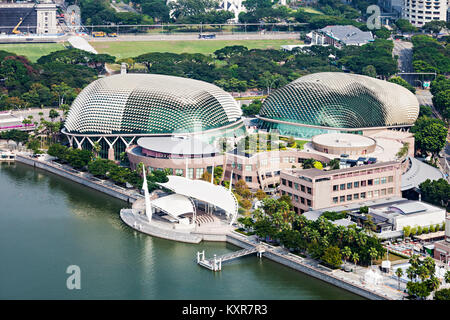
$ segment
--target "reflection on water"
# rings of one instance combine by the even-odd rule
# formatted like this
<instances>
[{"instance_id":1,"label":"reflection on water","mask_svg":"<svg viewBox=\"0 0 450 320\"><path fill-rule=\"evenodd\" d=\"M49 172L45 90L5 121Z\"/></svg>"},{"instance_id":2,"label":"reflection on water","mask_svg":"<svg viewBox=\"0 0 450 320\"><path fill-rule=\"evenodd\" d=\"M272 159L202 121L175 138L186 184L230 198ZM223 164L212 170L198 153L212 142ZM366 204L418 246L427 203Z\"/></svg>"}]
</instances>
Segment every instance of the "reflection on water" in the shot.
<instances>
[{"instance_id":1,"label":"reflection on water","mask_svg":"<svg viewBox=\"0 0 450 320\"><path fill-rule=\"evenodd\" d=\"M24 165L2 163L0 170L0 299L218 299L359 299L359 297L273 262L253 256L240 259L224 265L223 272L214 273L197 265L195 259L197 250L204 250L208 257L238 249L230 244L206 242L195 245L174 242L147 236L126 227L121 221L118 214L126 203L40 170ZM81 269L81 290L66 290L66 268L70 265L78 265Z\"/></svg>"}]
</instances>

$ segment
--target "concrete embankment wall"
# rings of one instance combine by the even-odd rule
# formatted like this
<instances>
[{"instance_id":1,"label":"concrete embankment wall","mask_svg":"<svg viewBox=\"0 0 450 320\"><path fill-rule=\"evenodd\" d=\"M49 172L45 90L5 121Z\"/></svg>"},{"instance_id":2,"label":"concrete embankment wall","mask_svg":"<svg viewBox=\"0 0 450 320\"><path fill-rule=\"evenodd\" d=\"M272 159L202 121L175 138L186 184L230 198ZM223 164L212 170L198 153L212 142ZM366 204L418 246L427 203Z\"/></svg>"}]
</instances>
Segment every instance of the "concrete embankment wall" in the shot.
<instances>
[{"instance_id":1,"label":"concrete embankment wall","mask_svg":"<svg viewBox=\"0 0 450 320\"><path fill-rule=\"evenodd\" d=\"M335 286L346 290L371 300L387 300L388 298L375 293L357 285L344 281L335 277L329 272L320 270L289 258L289 253L286 257L281 254L266 251L263 255L266 258L306 274L313 277L331 284ZM227 236L227 242L245 249L252 248L254 245L242 240L236 235L231 234Z\"/></svg>"},{"instance_id":2,"label":"concrete embankment wall","mask_svg":"<svg viewBox=\"0 0 450 320\"><path fill-rule=\"evenodd\" d=\"M120 192L109 187L77 175L69 172L61 168L56 167L49 164L45 162L36 160L20 155L16 155L16 161L25 164L44 170L68 179L90 188L91 188L127 202L132 203L137 200L137 197L134 197L125 193Z\"/></svg>"}]
</instances>

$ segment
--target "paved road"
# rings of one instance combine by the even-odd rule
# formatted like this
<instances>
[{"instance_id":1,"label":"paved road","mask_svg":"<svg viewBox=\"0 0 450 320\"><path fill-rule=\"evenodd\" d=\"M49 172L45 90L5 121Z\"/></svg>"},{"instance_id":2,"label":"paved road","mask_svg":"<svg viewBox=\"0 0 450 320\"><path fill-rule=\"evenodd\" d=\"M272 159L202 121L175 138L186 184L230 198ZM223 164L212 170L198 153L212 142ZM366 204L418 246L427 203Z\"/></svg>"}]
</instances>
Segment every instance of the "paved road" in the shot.
<instances>
[{"instance_id":1,"label":"paved road","mask_svg":"<svg viewBox=\"0 0 450 320\"><path fill-rule=\"evenodd\" d=\"M416 92L416 96L419 101L419 104L429 106L432 108L433 116L434 117L442 120L442 117L436 109L434 108L432 100L432 93L428 90L421 90L419 88ZM442 170L447 176L447 181L450 173L450 129L447 137L447 142L445 148L441 153L442 157L439 157L439 163Z\"/></svg>"},{"instance_id":2,"label":"paved road","mask_svg":"<svg viewBox=\"0 0 450 320\"><path fill-rule=\"evenodd\" d=\"M399 57L398 62L398 67L400 72L412 72L414 71L412 65L412 56L413 52L412 48L413 46L411 42L404 41L398 40L394 40L394 42L393 55L397 55Z\"/></svg>"},{"instance_id":3,"label":"paved road","mask_svg":"<svg viewBox=\"0 0 450 320\"><path fill-rule=\"evenodd\" d=\"M180 34L124 34L114 38L109 37L101 38L93 38L89 36L84 36L85 39L91 42L114 41L157 41L194 40L202 41L229 40L263 40L286 39L299 40L300 34L296 32L289 33L273 32L275 33L268 32L264 33L256 32L249 32L245 33L230 33L216 34L216 39L198 39L198 33Z\"/></svg>"}]
</instances>

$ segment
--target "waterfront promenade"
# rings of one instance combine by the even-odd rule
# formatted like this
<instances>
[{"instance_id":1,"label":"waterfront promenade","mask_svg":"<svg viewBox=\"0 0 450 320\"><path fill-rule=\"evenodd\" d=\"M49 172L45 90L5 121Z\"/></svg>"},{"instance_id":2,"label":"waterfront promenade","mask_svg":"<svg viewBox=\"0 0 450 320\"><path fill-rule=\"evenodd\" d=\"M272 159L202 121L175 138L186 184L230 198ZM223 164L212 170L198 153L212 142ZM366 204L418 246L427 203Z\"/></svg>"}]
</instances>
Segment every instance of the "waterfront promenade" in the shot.
<instances>
[{"instance_id":1,"label":"waterfront promenade","mask_svg":"<svg viewBox=\"0 0 450 320\"><path fill-rule=\"evenodd\" d=\"M137 200L144 197L135 189L126 189L116 185L113 183L107 180L98 179L88 172L83 172L75 170L69 166L60 164L51 160L53 158L46 156L48 157L41 159L33 158L28 153L21 152L16 154L15 161L25 164L44 170L63 177L88 187L107 194L111 196L130 203L133 203Z\"/></svg>"},{"instance_id":2,"label":"waterfront promenade","mask_svg":"<svg viewBox=\"0 0 450 320\"><path fill-rule=\"evenodd\" d=\"M383 276L382 284L378 285L369 285L362 282L363 277L368 268L357 266L354 272L346 272L340 269L334 270L324 267L314 260L309 258L304 258L291 253L286 249L282 247L277 247L258 241L253 237L249 237L234 231L227 235L227 242L231 243L242 248L250 248L262 245L266 249L262 256L296 270L354 293L371 300L402 300L408 295L397 289L399 283L390 276ZM401 284L401 291L405 288L405 284ZM226 266L223 271L226 272Z\"/></svg>"}]
</instances>

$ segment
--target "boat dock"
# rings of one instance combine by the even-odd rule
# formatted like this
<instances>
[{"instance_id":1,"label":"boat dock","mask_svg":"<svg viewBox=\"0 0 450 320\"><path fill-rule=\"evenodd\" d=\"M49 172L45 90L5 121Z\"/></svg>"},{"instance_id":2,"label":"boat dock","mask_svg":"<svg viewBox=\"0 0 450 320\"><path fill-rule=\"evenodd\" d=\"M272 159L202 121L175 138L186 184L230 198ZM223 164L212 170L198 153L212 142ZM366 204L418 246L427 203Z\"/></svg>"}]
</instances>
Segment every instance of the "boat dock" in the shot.
<instances>
[{"instance_id":1,"label":"boat dock","mask_svg":"<svg viewBox=\"0 0 450 320\"><path fill-rule=\"evenodd\" d=\"M221 271L222 267L222 263L236 259L245 256L256 253L261 258L263 253L265 252L265 248L261 244L249 249L244 249L237 251L225 254L218 257L216 255L211 259L205 259L205 251L197 252L197 263L202 266L213 271Z\"/></svg>"}]
</instances>

